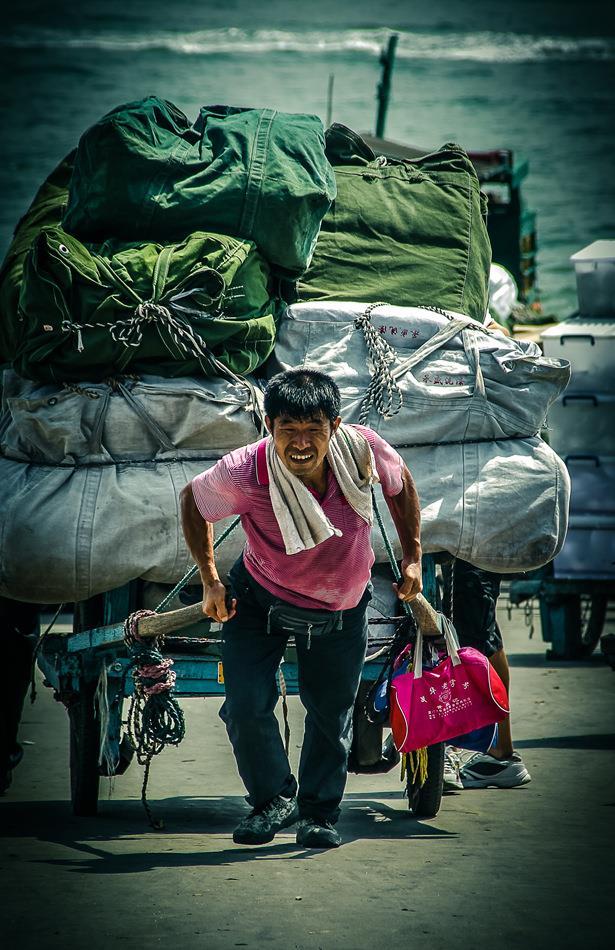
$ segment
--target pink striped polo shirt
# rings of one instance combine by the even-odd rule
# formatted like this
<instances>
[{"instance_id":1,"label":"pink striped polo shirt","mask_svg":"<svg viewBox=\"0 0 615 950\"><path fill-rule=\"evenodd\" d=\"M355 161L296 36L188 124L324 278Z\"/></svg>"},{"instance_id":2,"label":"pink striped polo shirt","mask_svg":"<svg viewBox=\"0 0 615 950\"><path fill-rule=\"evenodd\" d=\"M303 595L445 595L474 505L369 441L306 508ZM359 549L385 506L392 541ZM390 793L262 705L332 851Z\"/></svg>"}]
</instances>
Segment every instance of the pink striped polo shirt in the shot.
<instances>
[{"instance_id":1,"label":"pink striped polo shirt","mask_svg":"<svg viewBox=\"0 0 615 950\"><path fill-rule=\"evenodd\" d=\"M246 568L258 583L274 595L295 605L315 609L339 610L355 607L365 590L375 558L371 546L370 527L347 502L330 468L325 496L321 498L313 492L332 524L341 529L342 537L333 536L310 550L287 556L270 500L264 446L267 440L261 440L227 454L210 469L193 478L192 489L196 505L203 518L212 523L226 517L240 514L246 540L243 556ZM391 497L402 491L402 460L399 454L373 430L363 426L355 426L367 438L372 448L383 492Z\"/></svg>"}]
</instances>

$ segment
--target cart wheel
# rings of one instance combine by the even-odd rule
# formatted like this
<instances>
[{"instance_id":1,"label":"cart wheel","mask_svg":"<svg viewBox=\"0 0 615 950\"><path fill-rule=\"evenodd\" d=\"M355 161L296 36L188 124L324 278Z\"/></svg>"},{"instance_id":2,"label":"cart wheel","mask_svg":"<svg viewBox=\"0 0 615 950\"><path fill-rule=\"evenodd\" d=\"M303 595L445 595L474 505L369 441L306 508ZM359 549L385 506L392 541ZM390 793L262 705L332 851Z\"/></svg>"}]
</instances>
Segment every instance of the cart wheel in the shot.
<instances>
[{"instance_id":1,"label":"cart wheel","mask_svg":"<svg viewBox=\"0 0 615 950\"><path fill-rule=\"evenodd\" d=\"M99 723L94 704L95 684L82 680L80 690L68 707L70 738L70 776L72 809L75 815L84 817L97 815L100 775L98 762L100 743ZM101 625L103 617L104 597L101 595L75 604L73 630L77 632Z\"/></svg>"},{"instance_id":2,"label":"cart wheel","mask_svg":"<svg viewBox=\"0 0 615 950\"><path fill-rule=\"evenodd\" d=\"M544 629L545 619L547 626L547 638L552 644L552 649L546 652L549 659L577 659L591 656L599 641L604 627L608 602L608 596L601 594L564 595L553 602L541 603L541 620L546 612L546 618L542 620Z\"/></svg>"},{"instance_id":3,"label":"cart wheel","mask_svg":"<svg viewBox=\"0 0 615 950\"><path fill-rule=\"evenodd\" d=\"M605 623L608 600L607 596L596 594L588 597L582 596L580 605L581 615L580 641L577 649L579 657L586 657L591 655L598 644Z\"/></svg>"},{"instance_id":4,"label":"cart wheel","mask_svg":"<svg viewBox=\"0 0 615 950\"><path fill-rule=\"evenodd\" d=\"M443 789L444 763L445 743L437 743L427 748L428 763L427 768L427 778L425 783L421 788L418 782L412 782L412 776L408 774L407 794L410 808L414 816L418 818L432 818L436 816L440 808Z\"/></svg>"},{"instance_id":5,"label":"cart wheel","mask_svg":"<svg viewBox=\"0 0 615 950\"><path fill-rule=\"evenodd\" d=\"M70 731L70 771L72 808L75 815L84 817L97 815L100 774L98 764L99 750L99 725L94 706L94 687L90 684L84 684L81 693L68 708Z\"/></svg>"}]
</instances>

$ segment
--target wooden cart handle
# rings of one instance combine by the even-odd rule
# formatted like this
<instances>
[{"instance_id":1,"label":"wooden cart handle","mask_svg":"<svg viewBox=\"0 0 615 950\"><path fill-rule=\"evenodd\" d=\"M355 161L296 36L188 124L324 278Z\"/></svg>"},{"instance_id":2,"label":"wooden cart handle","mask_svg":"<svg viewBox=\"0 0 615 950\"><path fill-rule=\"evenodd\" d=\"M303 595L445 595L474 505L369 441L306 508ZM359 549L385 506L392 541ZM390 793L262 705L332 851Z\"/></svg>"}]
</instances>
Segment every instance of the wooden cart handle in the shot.
<instances>
[{"instance_id":1,"label":"wooden cart handle","mask_svg":"<svg viewBox=\"0 0 615 950\"><path fill-rule=\"evenodd\" d=\"M153 638L165 635L204 620L208 620L203 613L201 601L199 603L182 608L176 610L144 617L138 620L137 624L138 636L146 638ZM418 626L425 636L440 636L441 632L438 622L438 614L421 593L408 605Z\"/></svg>"},{"instance_id":2,"label":"wooden cart handle","mask_svg":"<svg viewBox=\"0 0 615 950\"><path fill-rule=\"evenodd\" d=\"M422 594L418 594L416 598L408 603L412 615L418 627L422 632L424 636L441 636L441 631L438 619L438 615L435 610Z\"/></svg>"},{"instance_id":3,"label":"wooden cart handle","mask_svg":"<svg viewBox=\"0 0 615 950\"><path fill-rule=\"evenodd\" d=\"M202 601L192 605L172 611L143 617L137 621L137 632L140 637L149 638L160 637L204 620L210 620L203 615Z\"/></svg>"}]
</instances>

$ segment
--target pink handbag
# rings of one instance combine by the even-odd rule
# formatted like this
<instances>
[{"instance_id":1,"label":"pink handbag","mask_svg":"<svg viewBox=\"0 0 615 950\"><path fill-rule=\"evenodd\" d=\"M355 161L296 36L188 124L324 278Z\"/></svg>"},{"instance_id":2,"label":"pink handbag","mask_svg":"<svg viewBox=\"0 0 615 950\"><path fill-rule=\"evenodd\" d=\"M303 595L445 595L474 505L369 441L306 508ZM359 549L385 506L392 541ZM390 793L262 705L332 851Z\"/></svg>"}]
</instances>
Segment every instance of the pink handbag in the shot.
<instances>
[{"instance_id":1,"label":"pink handbag","mask_svg":"<svg viewBox=\"0 0 615 950\"><path fill-rule=\"evenodd\" d=\"M440 616L448 654L431 669L422 669L423 635L418 631L414 652L415 667L394 677L391 682L390 715L393 740L398 751L404 753L450 739L504 719L509 712L507 691L500 677L483 654L471 647L459 648L454 629L446 617Z\"/></svg>"}]
</instances>

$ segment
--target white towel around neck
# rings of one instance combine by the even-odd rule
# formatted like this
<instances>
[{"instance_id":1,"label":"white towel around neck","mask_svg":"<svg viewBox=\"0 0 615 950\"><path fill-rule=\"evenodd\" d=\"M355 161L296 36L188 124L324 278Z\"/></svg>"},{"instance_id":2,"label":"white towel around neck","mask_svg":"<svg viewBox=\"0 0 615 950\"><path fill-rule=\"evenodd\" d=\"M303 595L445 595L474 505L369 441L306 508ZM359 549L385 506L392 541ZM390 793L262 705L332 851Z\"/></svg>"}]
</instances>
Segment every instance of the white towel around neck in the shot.
<instances>
[{"instance_id":1,"label":"white towel around neck","mask_svg":"<svg viewBox=\"0 0 615 950\"><path fill-rule=\"evenodd\" d=\"M281 532L287 554L292 555L312 548L333 536L342 537L342 531L331 523L316 499L300 479L288 470L276 452L271 436L267 444L266 452L270 497L274 513ZM326 458L342 492L350 505L365 522L372 525L373 517L371 485L379 480L371 447L365 436L353 427L342 423L331 438Z\"/></svg>"}]
</instances>

